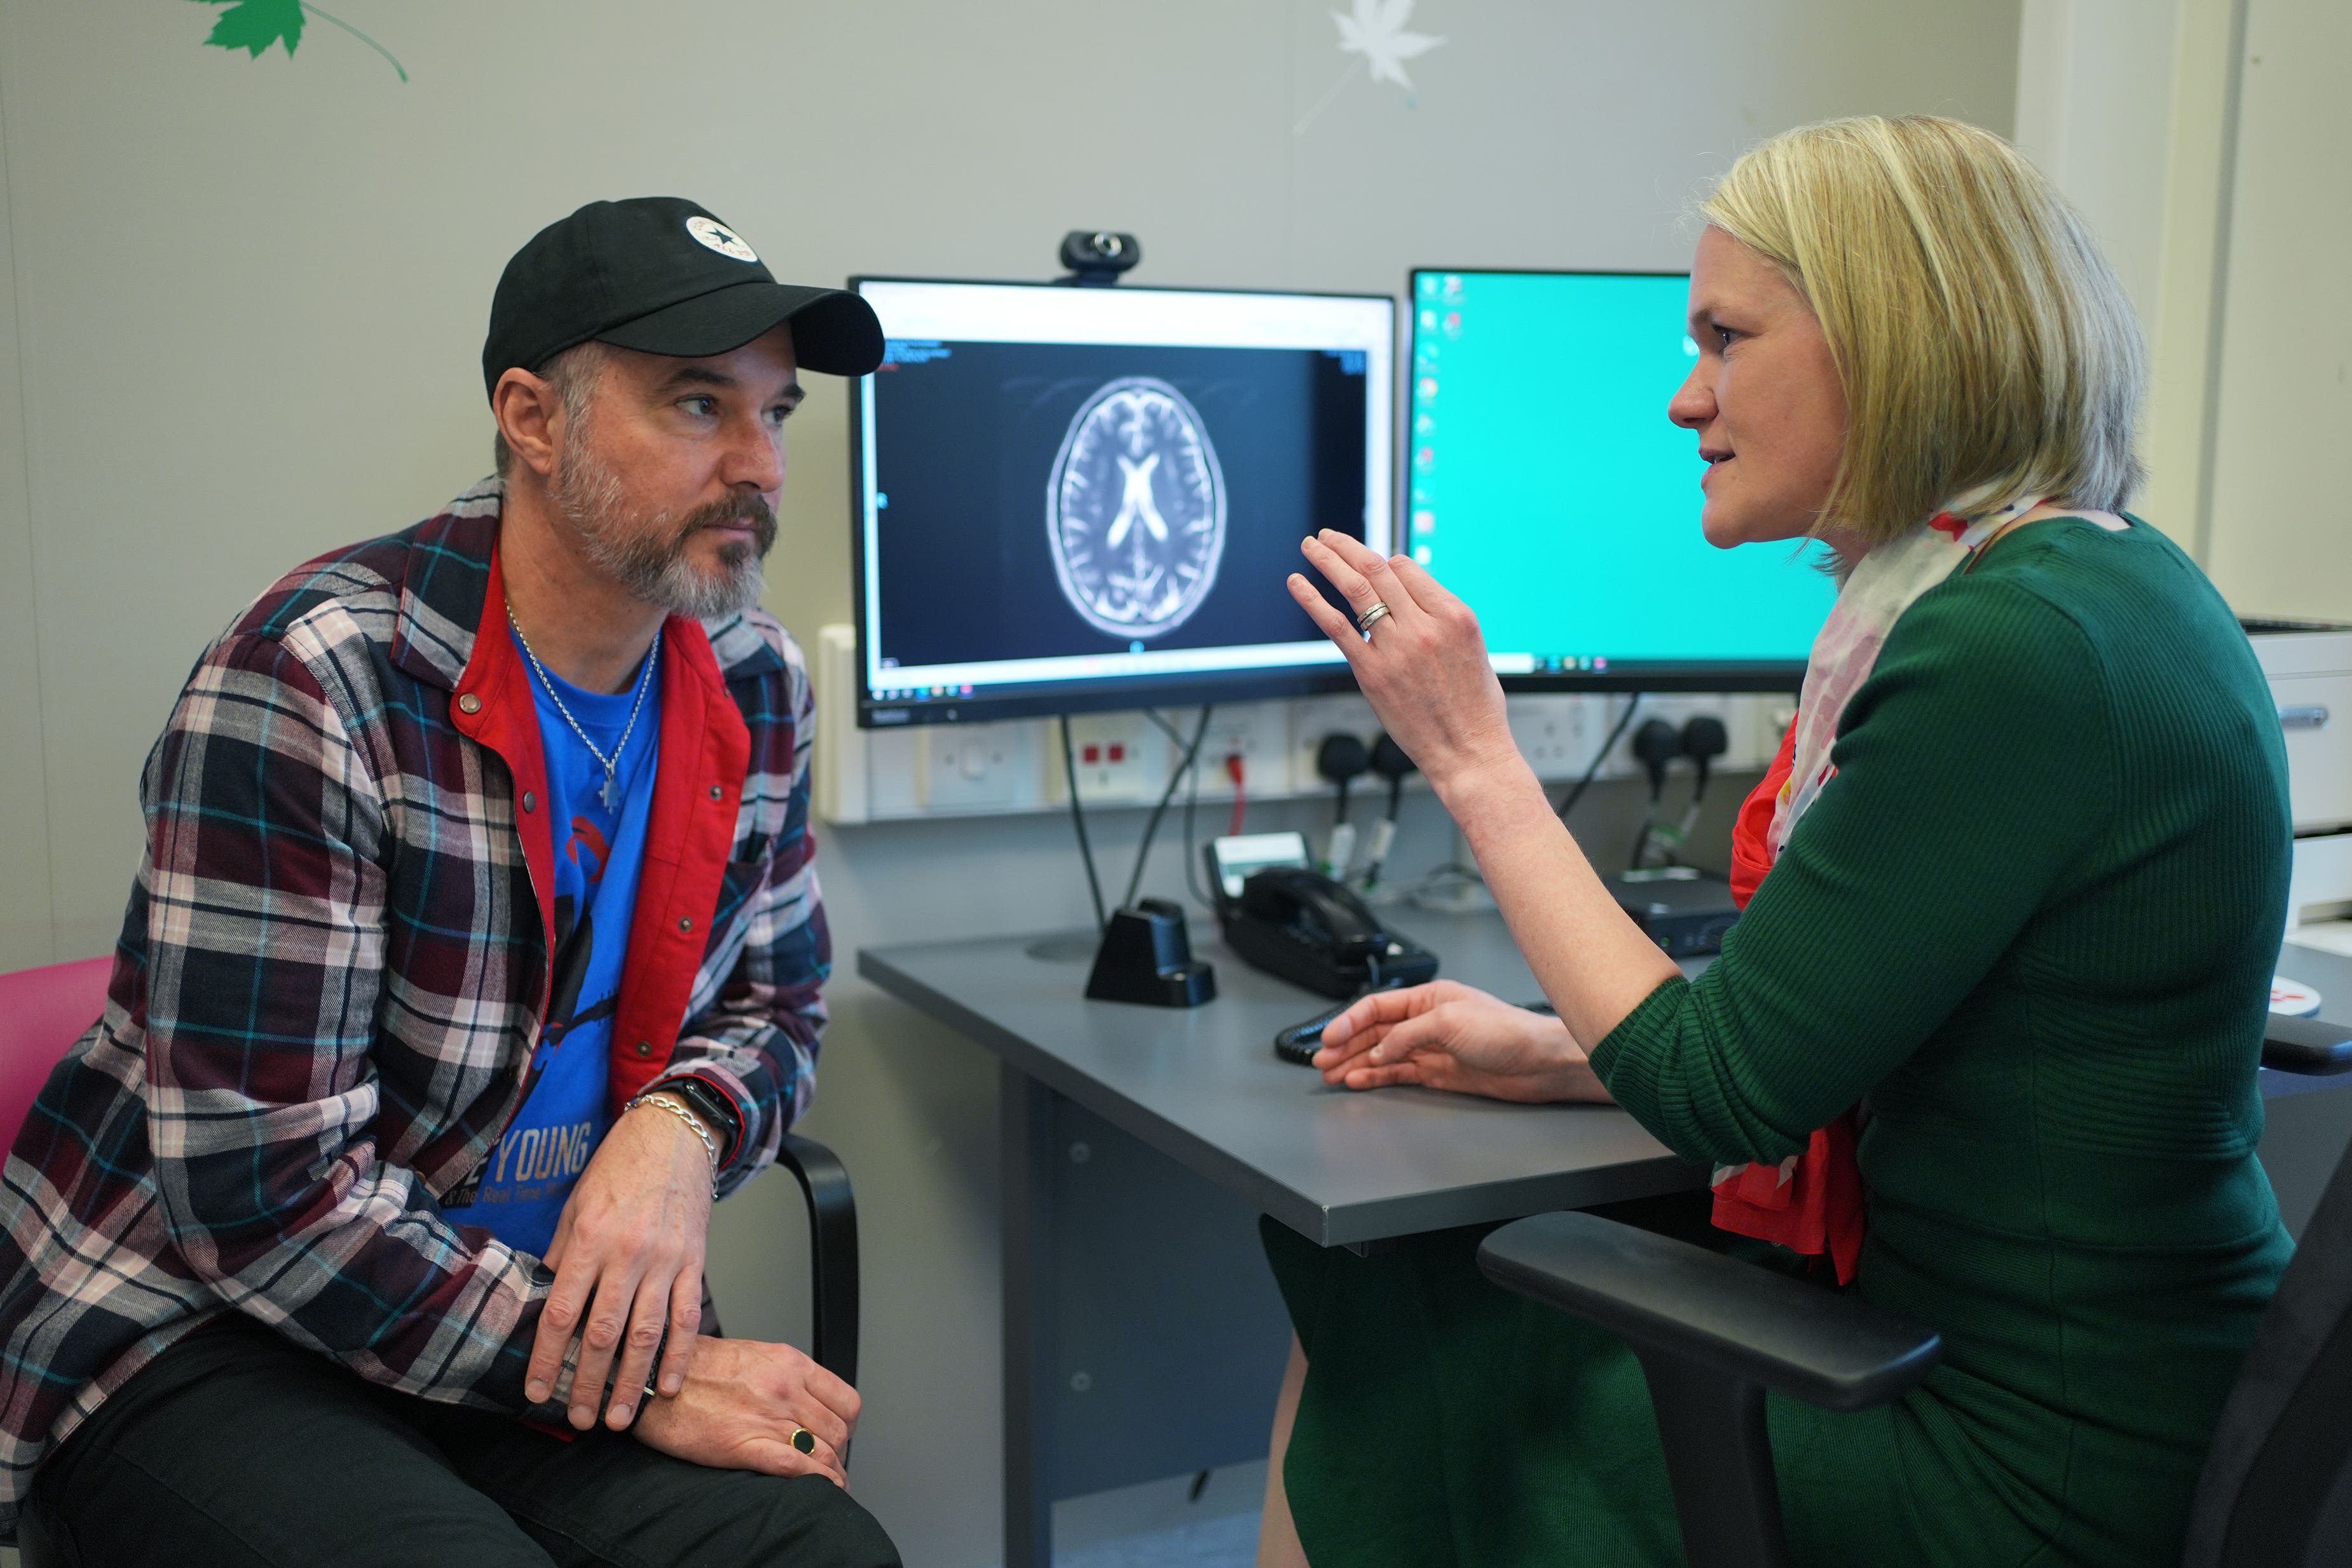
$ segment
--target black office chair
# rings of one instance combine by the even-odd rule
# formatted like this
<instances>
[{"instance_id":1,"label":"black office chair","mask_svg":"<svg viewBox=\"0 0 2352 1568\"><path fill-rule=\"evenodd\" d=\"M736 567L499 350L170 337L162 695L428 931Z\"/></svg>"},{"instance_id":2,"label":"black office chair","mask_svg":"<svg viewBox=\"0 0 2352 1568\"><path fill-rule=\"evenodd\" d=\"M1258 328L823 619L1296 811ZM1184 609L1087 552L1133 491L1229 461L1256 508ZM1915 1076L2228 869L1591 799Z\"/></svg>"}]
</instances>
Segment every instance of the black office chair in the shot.
<instances>
[{"instance_id":1,"label":"black office chair","mask_svg":"<svg viewBox=\"0 0 2352 1568\"><path fill-rule=\"evenodd\" d=\"M1690 1568L1780 1568L1788 1562L1765 1416L1767 1389L1835 1411L1861 1410L1894 1400L1922 1379L1940 1357L1939 1337L1847 1297L1596 1215L1569 1211L1521 1219L1490 1233L1478 1249L1479 1267L1500 1285L1612 1331L1631 1343L1646 1375ZM2194 1502L2183 1559L2185 1568L2313 1568L2352 1562L2352 1151L2335 1171L2262 1323L2221 1416ZM2352 1071L2352 1029L2273 1015L2264 1042L2264 1065L2302 1074Z\"/></svg>"},{"instance_id":2,"label":"black office chair","mask_svg":"<svg viewBox=\"0 0 2352 1568\"><path fill-rule=\"evenodd\" d=\"M783 1138L776 1164L793 1174L802 1191L808 1210L813 1305L811 1358L855 1385L859 1345L859 1251L854 1193L845 1167L830 1148L811 1139L788 1134ZM19 1568L89 1568L42 1511L28 1509L19 1515Z\"/></svg>"},{"instance_id":3,"label":"black office chair","mask_svg":"<svg viewBox=\"0 0 2352 1568\"><path fill-rule=\"evenodd\" d=\"M860 1299L859 1251L855 1198L846 1168L828 1146L789 1133L783 1138L776 1164L791 1172L802 1188L809 1217L813 1308L811 1358L855 1386L859 1346Z\"/></svg>"}]
</instances>

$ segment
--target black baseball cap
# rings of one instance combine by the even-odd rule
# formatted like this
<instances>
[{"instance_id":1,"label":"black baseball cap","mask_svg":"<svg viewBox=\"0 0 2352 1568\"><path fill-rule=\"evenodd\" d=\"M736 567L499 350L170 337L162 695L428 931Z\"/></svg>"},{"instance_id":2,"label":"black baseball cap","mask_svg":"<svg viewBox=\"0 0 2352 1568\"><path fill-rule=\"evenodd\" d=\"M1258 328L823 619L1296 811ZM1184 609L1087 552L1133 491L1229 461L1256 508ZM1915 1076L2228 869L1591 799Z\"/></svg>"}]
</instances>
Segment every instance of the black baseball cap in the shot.
<instances>
[{"instance_id":1,"label":"black baseball cap","mask_svg":"<svg viewBox=\"0 0 2352 1568\"><path fill-rule=\"evenodd\" d=\"M693 358L730 352L784 322L791 322L798 366L847 377L875 371L885 350L882 330L871 306L856 294L834 288L779 284L749 245L702 206L673 196L590 203L534 235L508 263L495 292L482 361L487 392L509 367L536 371L562 350L592 340L661 355Z\"/></svg>"}]
</instances>

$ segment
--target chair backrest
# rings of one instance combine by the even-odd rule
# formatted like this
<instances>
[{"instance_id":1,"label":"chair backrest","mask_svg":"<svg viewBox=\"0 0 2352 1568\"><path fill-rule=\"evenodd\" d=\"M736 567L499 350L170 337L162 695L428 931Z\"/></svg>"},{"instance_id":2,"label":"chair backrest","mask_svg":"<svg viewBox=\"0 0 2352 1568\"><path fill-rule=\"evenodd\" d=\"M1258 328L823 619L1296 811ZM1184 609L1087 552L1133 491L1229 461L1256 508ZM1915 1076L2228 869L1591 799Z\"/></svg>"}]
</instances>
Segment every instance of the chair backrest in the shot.
<instances>
[{"instance_id":1,"label":"chair backrest","mask_svg":"<svg viewBox=\"0 0 2352 1568\"><path fill-rule=\"evenodd\" d=\"M0 1153L13 1145L17 1132L57 1062L102 1013L113 959L109 956L0 974Z\"/></svg>"},{"instance_id":2,"label":"chair backrest","mask_svg":"<svg viewBox=\"0 0 2352 1568\"><path fill-rule=\"evenodd\" d=\"M2261 1324L2221 1416L2194 1501L2183 1557L2185 1568L2308 1568L2352 1563L2352 1151L2347 1151L2330 1180Z\"/></svg>"}]
</instances>

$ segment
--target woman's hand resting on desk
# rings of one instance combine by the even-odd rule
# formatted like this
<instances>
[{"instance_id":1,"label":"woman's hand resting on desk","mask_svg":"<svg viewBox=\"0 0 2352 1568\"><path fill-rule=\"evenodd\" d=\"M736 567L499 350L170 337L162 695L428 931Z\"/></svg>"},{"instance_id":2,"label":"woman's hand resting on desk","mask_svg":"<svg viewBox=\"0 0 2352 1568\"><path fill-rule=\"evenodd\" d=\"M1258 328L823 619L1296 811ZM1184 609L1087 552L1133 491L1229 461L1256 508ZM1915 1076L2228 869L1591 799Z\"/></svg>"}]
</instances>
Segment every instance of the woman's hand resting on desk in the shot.
<instances>
[{"instance_id":1,"label":"woman's hand resting on desk","mask_svg":"<svg viewBox=\"0 0 2352 1568\"><path fill-rule=\"evenodd\" d=\"M1584 1051L1558 1018L1528 1010L1457 982L1440 980L1423 986L1367 995L1326 1026L1313 1064L1330 1084L1360 1090L1403 1083L1521 1103L1572 1101L1607 1103L1612 1099L1591 1068Z\"/></svg>"}]
</instances>

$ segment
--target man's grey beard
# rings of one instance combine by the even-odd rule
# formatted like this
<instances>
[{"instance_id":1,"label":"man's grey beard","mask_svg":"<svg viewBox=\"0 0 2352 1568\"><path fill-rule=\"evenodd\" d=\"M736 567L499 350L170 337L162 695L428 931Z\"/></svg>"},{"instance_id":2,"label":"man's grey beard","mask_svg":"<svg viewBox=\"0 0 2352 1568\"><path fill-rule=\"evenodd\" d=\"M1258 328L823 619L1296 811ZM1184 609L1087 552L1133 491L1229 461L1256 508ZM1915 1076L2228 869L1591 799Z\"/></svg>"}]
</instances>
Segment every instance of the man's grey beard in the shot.
<instances>
[{"instance_id":1,"label":"man's grey beard","mask_svg":"<svg viewBox=\"0 0 2352 1568\"><path fill-rule=\"evenodd\" d=\"M591 563L615 577L634 596L667 612L703 622L733 615L756 604L763 590L761 562L776 538L773 510L756 494L695 508L680 520L666 510L643 524L625 513L621 477L589 453L585 428L575 430L559 459L551 497ZM745 524L752 527L753 542L730 541L719 549L719 571L709 575L687 558L691 536L706 527Z\"/></svg>"}]
</instances>

